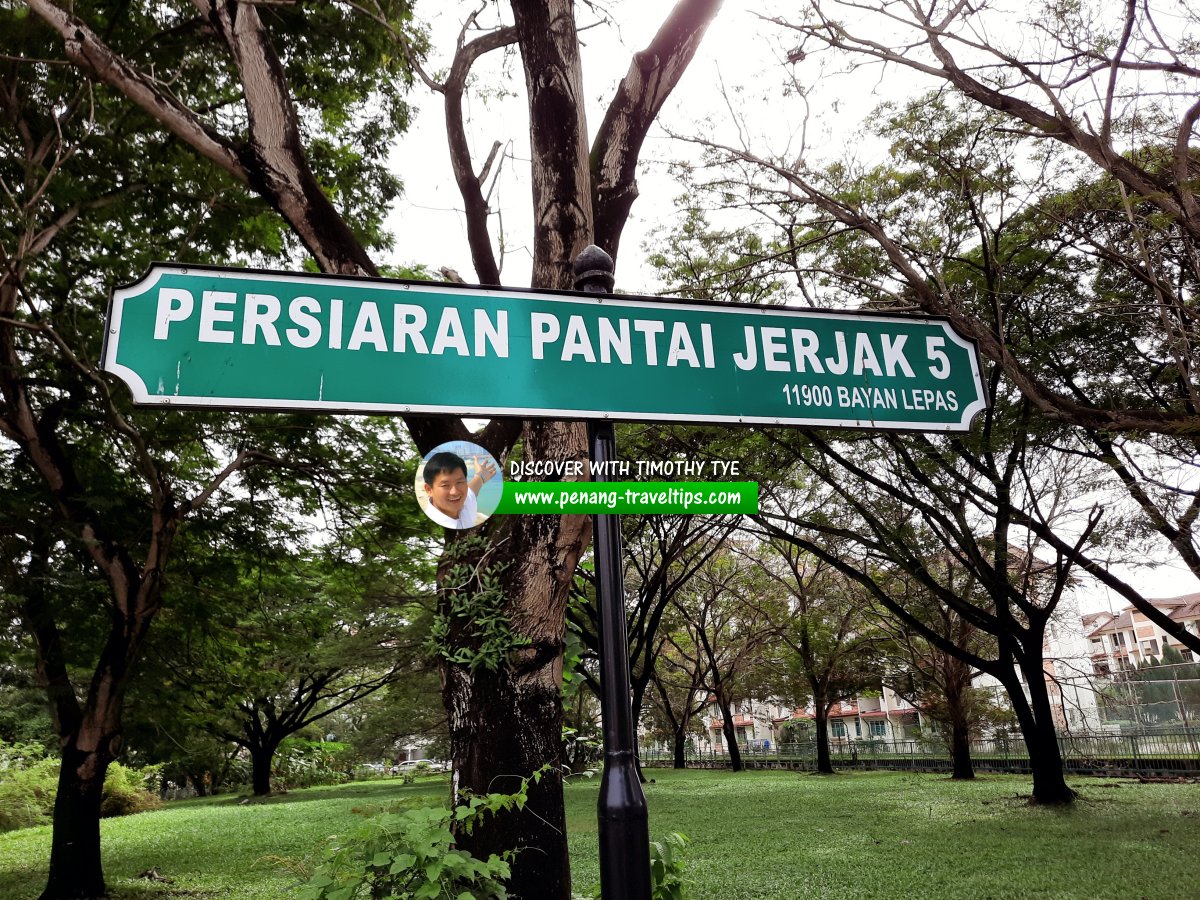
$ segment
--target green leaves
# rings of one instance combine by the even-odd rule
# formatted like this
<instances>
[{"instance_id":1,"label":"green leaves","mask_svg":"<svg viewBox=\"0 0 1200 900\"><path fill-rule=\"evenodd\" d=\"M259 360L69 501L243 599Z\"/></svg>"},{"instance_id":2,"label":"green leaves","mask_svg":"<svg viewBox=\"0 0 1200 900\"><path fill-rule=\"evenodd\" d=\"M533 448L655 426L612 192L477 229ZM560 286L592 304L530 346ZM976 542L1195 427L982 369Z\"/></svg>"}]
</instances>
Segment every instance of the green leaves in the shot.
<instances>
[{"instance_id":1,"label":"green leaves","mask_svg":"<svg viewBox=\"0 0 1200 900\"><path fill-rule=\"evenodd\" d=\"M324 860L298 894L301 900L349 900L384 897L399 900L454 897L472 900L504 900L509 896L503 882L509 878L511 851L481 860L455 846L454 830L469 832L484 820L500 811L524 807L529 784L541 777L540 772L523 781L515 793L472 796L452 810L445 807L420 807L378 817L341 843L326 850Z\"/></svg>"},{"instance_id":2,"label":"green leaves","mask_svg":"<svg viewBox=\"0 0 1200 900\"><path fill-rule=\"evenodd\" d=\"M481 536L469 535L453 541L447 548L449 567L444 581L439 611L432 624L427 645L431 652L450 663L473 670L498 671L506 662L511 651L530 644L529 638L513 631L502 579L509 563L488 563L489 542Z\"/></svg>"},{"instance_id":3,"label":"green leaves","mask_svg":"<svg viewBox=\"0 0 1200 900\"><path fill-rule=\"evenodd\" d=\"M652 890L652 900L684 900L684 867L683 852L690 843L689 839L681 832L674 832L663 840L651 842L650 847Z\"/></svg>"}]
</instances>

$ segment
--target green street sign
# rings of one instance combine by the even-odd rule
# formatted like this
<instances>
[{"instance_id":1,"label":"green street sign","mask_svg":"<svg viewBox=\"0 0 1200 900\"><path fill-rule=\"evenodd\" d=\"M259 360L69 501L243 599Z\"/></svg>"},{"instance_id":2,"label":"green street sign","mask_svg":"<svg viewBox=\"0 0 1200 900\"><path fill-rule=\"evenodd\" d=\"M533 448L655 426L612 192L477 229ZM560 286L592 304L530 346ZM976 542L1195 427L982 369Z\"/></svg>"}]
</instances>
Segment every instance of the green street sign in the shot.
<instances>
[{"instance_id":1,"label":"green street sign","mask_svg":"<svg viewBox=\"0 0 1200 900\"><path fill-rule=\"evenodd\" d=\"M155 264L141 281L113 291L103 366L130 386L137 404L369 413L426 413L481 417L505 416L963 431L986 403L976 349L943 319L654 299L623 295L550 292L161 264Z\"/></svg>"}]
</instances>

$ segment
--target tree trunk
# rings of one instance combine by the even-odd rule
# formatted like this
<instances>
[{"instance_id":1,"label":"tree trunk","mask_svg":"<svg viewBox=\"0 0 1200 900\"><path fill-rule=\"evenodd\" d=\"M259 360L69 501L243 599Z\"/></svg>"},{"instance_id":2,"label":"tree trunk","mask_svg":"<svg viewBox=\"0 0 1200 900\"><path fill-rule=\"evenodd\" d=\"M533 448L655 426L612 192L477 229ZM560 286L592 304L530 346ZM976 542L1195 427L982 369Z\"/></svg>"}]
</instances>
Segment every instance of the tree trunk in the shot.
<instances>
[{"instance_id":1,"label":"tree trunk","mask_svg":"<svg viewBox=\"0 0 1200 900\"><path fill-rule=\"evenodd\" d=\"M1039 657L1037 666L1021 664L1022 673L1026 678L1029 695L1028 701L1021 685L1015 678L1005 682L1029 755L1033 785L1033 791L1030 802L1036 805L1071 805L1076 799L1075 793L1066 783L1062 757L1052 716L1050 702Z\"/></svg>"},{"instance_id":2,"label":"tree trunk","mask_svg":"<svg viewBox=\"0 0 1200 900\"><path fill-rule=\"evenodd\" d=\"M674 733L673 769L686 769L686 739L687 741L686 729L678 730Z\"/></svg>"},{"instance_id":3,"label":"tree trunk","mask_svg":"<svg viewBox=\"0 0 1200 900\"><path fill-rule=\"evenodd\" d=\"M648 782L643 770L640 754L640 740L638 734L638 725L644 701L645 688L648 682L644 679L640 679L632 685L631 715L634 726L633 742L634 766L639 780L643 785Z\"/></svg>"},{"instance_id":4,"label":"tree trunk","mask_svg":"<svg viewBox=\"0 0 1200 900\"><path fill-rule=\"evenodd\" d=\"M209 792L204 776L205 773L190 773L187 777L192 784L197 796L202 797L207 796Z\"/></svg>"},{"instance_id":5,"label":"tree trunk","mask_svg":"<svg viewBox=\"0 0 1200 900\"><path fill-rule=\"evenodd\" d=\"M542 772L540 782L530 785L526 808L504 814L459 838L462 846L480 858L516 847L508 889L519 897L569 900L571 895L561 771L556 764L560 754L562 722L561 679L566 600L575 565L591 535L589 516L513 517L489 530L490 550L504 568L502 578L512 630L528 640L528 646L510 651L502 663L490 671L448 663L444 692L454 757L454 789L484 793L515 788L518 778ZM573 288L573 259L592 239L592 197L579 49L572 0L516 0L511 4L528 91L534 218L532 286L559 289ZM581 422L524 423L524 456L530 460L587 458L586 434ZM459 625L451 641L471 645L475 640ZM497 773L511 773L511 779L497 778Z\"/></svg>"},{"instance_id":6,"label":"tree trunk","mask_svg":"<svg viewBox=\"0 0 1200 900\"><path fill-rule=\"evenodd\" d=\"M950 731L949 747L951 755L953 780L970 780L975 777L970 746L969 711L969 675L965 684L954 678L947 679L947 687L945 693L949 717Z\"/></svg>"},{"instance_id":7,"label":"tree trunk","mask_svg":"<svg viewBox=\"0 0 1200 900\"><path fill-rule=\"evenodd\" d=\"M170 530L163 530L159 549L163 556L153 557L145 564L154 571L142 578L126 556L107 570L113 592L113 613L109 632L90 683L85 704L80 706L71 685L59 630L45 606L45 595L39 592L26 598L25 619L37 642L39 678L47 690L62 757L54 810L52 843L47 882L41 900L104 896L99 824L101 796L107 768L121 750L121 713L131 668L159 602L161 562L170 543Z\"/></svg>"},{"instance_id":8,"label":"tree trunk","mask_svg":"<svg viewBox=\"0 0 1200 900\"><path fill-rule=\"evenodd\" d=\"M733 772L742 772L745 768L736 738L736 731L734 726L732 713L728 702L717 691L718 704L722 717L722 731L730 759L730 767Z\"/></svg>"},{"instance_id":9,"label":"tree trunk","mask_svg":"<svg viewBox=\"0 0 1200 900\"><path fill-rule=\"evenodd\" d=\"M573 0L514 0L511 4L519 39L528 97L535 219L532 286L571 290L574 279L572 264L576 255L593 240L592 188L579 43L575 25Z\"/></svg>"},{"instance_id":10,"label":"tree trunk","mask_svg":"<svg viewBox=\"0 0 1200 900\"><path fill-rule=\"evenodd\" d=\"M272 789L271 780L271 769L274 754L278 747L277 742L265 745L250 747L251 762L252 788L254 796L265 796L270 794Z\"/></svg>"},{"instance_id":11,"label":"tree trunk","mask_svg":"<svg viewBox=\"0 0 1200 900\"><path fill-rule=\"evenodd\" d=\"M62 749L62 759L54 808L52 841L48 880L39 900L73 900L77 898L100 898L107 894L102 868L99 820L104 779L111 757L96 751L80 750L76 740Z\"/></svg>"},{"instance_id":12,"label":"tree trunk","mask_svg":"<svg viewBox=\"0 0 1200 900\"><path fill-rule=\"evenodd\" d=\"M453 534L439 570L440 615L448 627L443 698L447 712L454 767L453 787L457 795L515 791L522 779L541 772L538 783L530 784L525 809L507 812L458 837L458 844L480 858L517 848L508 889L517 897L569 900L571 893L560 762L563 716L561 686L567 594L578 558L590 537L590 518L582 515L497 517L483 539L471 532ZM526 423L524 441L526 460L581 458L587 454L583 428L578 422ZM505 639L496 629L506 627L516 641L485 665L475 654L487 653L476 615L494 623L507 620L507 626L488 625L491 643ZM474 578L450 577L463 564Z\"/></svg>"},{"instance_id":13,"label":"tree trunk","mask_svg":"<svg viewBox=\"0 0 1200 900\"><path fill-rule=\"evenodd\" d=\"M952 780L972 780L975 776L971 752L969 730L965 721L960 717L955 717L951 724L950 747L952 762Z\"/></svg>"},{"instance_id":14,"label":"tree trunk","mask_svg":"<svg viewBox=\"0 0 1200 900\"><path fill-rule=\"evenodd\" d=\"M479 794L516 791L522 778L541 771L540 782L529 785L525 809L504 812L470 832L457 834L458 846L480 858L516 849L509 889L515 896L531 898L570 898L570 882L560 766L555 765L561 746L561 693L553 678L543 677L558 664L557 656L542 667L526 671L503 668L495 673L473 672L462 666L448 666L445 690L454 760L454 788L461 798L463 791ZM496 773L512 773L506 777L496 777Z\"/></svg>"},{"instance_id":15,"label":"tree trunk","mask_svg":"<svg viewBox=\"0 0 1200 900\"><path fill-rule=\"evenodd\" d=\"M831 759L828 730L828 709L826 704L821 700L814 698L815 720L816 760L816 772L823 774L834 774Z\"/></svg>"}]
</instances>

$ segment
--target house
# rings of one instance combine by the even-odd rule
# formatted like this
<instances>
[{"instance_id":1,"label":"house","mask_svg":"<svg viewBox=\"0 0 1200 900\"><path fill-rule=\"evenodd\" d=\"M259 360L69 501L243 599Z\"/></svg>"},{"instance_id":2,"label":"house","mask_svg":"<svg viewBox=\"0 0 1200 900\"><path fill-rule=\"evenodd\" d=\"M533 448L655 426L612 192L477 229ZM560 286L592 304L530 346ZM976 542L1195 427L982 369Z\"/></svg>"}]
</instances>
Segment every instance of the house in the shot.
<instances>
[{"instance_id":1,"label":"house","mask_svg":"<svg viewBox=\"0 0 1200 900\"><path fill-rule=\"evenodd\" d=\"M1104 676L1135 669L1146 660L1160 658L1166 646L1174 646L1188 663L1194 661L1194 653L1168 635L1144 614L1128 605L1118 613L1102 612L1084 616L1093 674ZM1182 624L1191 633L1200 635L1200 592L1175 597L1149 600L1152 605L1173 620Z\"/></svg>"},{"instance_id":2,"label":"house","mask_svg":"<svg viewBox=\"0 0 1200 900\"><path fill-rule=\"evenodd\" d=\"M878 695L860 697L832 705L828 716L830 741L836 744L873 739L891 741L914 740L924 723L919 710L885 686ZM770 749L782 743L790 743L810 731L815 716L812 710L799 707L791 708L776 700L763 701L746 700L734 705L734 725L740 747L754 749ZM711 701L703 713L708 746L720 752L724 747L720 709Z\"/></svg>"},{"instance_id":3,"label":"house","mask_svg":"<svg viewBox=\"0 0 1200 900\"><path fill-rule=\"evenodd\" d=\"M732 706L733 724L739 745L747 748L770 749L780 741L774 722L778 719L787 717L787 709L778 701L741 700ZM709 747L719 751L724 748L723 719L714 697L710 696L708 704L700 714L705 726L705 739Z\"/></svg>"},{"instance_id":4,"label":"house","mask_svg":"<svg viewBox=\"0 0 1200 900\"><path fill-rule=\"evenodd\" d=\"M925 723L920 710L894 692L891 688L884 686L877 695L858 697L832 706L828 716L830 740L835 743L866 740L903 741L916 739ZM812 719L814 715L806 710L801 718Z\"/></svg>"}]
</instances>

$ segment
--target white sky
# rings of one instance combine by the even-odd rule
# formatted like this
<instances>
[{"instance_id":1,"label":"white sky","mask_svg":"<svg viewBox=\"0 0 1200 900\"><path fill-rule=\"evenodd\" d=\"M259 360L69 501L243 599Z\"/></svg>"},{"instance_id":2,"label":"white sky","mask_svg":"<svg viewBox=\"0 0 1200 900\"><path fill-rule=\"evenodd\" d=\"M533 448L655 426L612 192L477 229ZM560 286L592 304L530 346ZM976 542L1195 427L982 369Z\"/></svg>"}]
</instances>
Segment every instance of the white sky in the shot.
<instances>
[{"instance_id":1,"label":"white sky","mask_svg":"<svg viewBox=\"0 0 1200 900\"><path fill-rule=\"evenodd\" d=\"M617 273L617 287L629 292L652 293L663 288L644 264L644 244L654 226L668 222L676 214L672 201L681 190L666 172L670 161L690 156L690 147L671 138L668 133L697 133L736 145L744 138L758 151L797 151L803 143L812 155L840 158L848 148L863 152L858 136L861 123L880 102L909 97L932 86L912 73L867 66L852 74L820 71L811 60L797 70L804 79L809 101L783 95L782 86L792 70L782 62L790 46L789 35L755 15L798 15L798 5L777 0L727 0L688 70L643 146L639 176L640 194L623 235ZM469 282L476 281L466 241L461 202L448 161L440 98L418 84L411 97L418 110L413 127L394 150L393 163L404 179L405 193L387 221L397 240L391 263L424 263L434 274L442 265L455 269ZM492 197L492 207L501 211L506 249L502 275L504 283L518 288L529 284L531 225L527 125L523 75L516 54L493 53L479 61L474 72L489 98L471 94L464 105L477 172L494 140L504 143L507 157ZM627 71L632 53L646 45L674 3L669 0L609 0L604 5L618 26L601 25L581 32L589 128L594 134L613 90ZM1151 596L1170 596L1200 590L1200 583L1180 564L1135 570L1114 565L1116 573ZM417 5L431 26L434 51L429 71L437 72L447 65L467 4ZM1080 592L1084 611L1125 605L1098 587ZM580 27L591 21L585 4L577 4ZM500 220L492 217L493 240Z\"/></svg>"}]
</instances>

